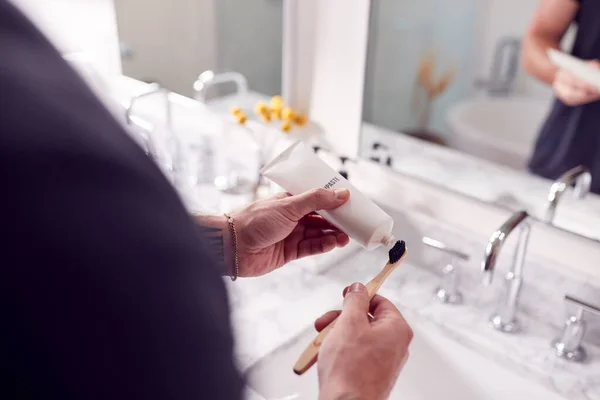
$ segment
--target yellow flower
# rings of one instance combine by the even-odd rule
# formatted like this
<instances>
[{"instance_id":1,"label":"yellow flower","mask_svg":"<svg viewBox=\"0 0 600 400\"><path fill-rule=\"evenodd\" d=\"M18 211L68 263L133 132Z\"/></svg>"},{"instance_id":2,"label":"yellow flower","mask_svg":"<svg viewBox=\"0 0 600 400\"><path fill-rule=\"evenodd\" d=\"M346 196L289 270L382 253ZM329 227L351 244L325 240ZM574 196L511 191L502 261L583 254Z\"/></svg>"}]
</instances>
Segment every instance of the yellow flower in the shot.
<instances>
[{"instance_id":1,"label":"yellow flower","mask_svg":"<svg viewBox=\"0 0 600 400\"><path fill-rule=\"evenodd\" d=\"M291 128L291 121L286 119L281 124L281 130L285 132L289 132Z\"/></svg>"},{"instance_id":2,"label":"yellow flower","mask_svg":"<svg viewBox=\"0 0 600 400\"><path fill-rule=\"evenodd\" d=\"M287 107L282 109L282 118L288 120L293 120L295 116L295 114L292 108L291 107Z\"/></svg>"},{"instance_id":3,"label":"yellow flower","mask_svg":"<svg viewBox=\"0 0 600 400\"><path fill-rule=\"evenodd\" d=\"M230 108L230 113L235 116L236 116L242 112L241 108L237 106L234 106Z\"/></svg>"}]
</instances>

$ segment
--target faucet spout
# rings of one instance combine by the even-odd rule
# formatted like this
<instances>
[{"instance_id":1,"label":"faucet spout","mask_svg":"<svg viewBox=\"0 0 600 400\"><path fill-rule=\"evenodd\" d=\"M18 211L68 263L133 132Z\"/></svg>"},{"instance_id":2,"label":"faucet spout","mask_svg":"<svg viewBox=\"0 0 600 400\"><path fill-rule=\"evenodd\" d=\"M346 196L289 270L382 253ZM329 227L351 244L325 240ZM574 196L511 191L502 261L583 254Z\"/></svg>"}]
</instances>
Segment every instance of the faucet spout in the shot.
<instances>
[{"instance_id":1,"label":"faucet spout","mask_svg":"<svg viewBox=\"0 0 600 400\"><path fill-rule=\"evenodd\" d=\"M147 89L143 92L134 96L130 100L129 104L126 108L125 113L126 124L131 124L131 118L133 114L134 105L136 104L138 100L142 98L159 92L163 89L160 84L155 82L148 85Z\"/></svg>"},{"instance_id":2,"label":"faucet spout","mask_svg":"<svg viewBox=\"0 0 600 400\"><path fill-rule=\"evenodd\" d=\"M504 243L510 234L518 227L520 228L519 240L513 258L511 268L505 277L506 292L500 301L495 312L490 319L490 323L492 327L503 332L511 333L519 330L519 324L516 317L520 293L522 287L523 275L523 271L530 229L529 223L526 221L529 216L526 211L520 211L515 213L498 229L491 236L485 250L485 255L481 265L484 276L483 283L489 285L492 281L498 256Z\"/></svg>"},{"instance_id":3,"label":"faucet spout","mask_svg":"<svg viewBox=\"0 0 600 400\"><path fill-rule=\"evenodd\" d=\"M589 193L590 190L592 177L590 171L585 167L580 165L566 172L558 179L554 182L549 191L547 200L548 204L545 218L545 222L552 223L556 212L557 206L563 193L565 192L568 187L574 184L575 186L573 194L579 200Z\"/></svg>"},{"instance_id":4,"label":"faucet spout","mask_svg":"<svg viewBox=\"0 0 600 400\"><path fill-rule=\"evenodd\" d=\"M485 249L485 254L481 264L483 275L483 283L486 285L492 284L497 258L503 245L507 238L528 216L527 211L521 211L515 213L499 228L492 234L488 243Z\"/></svg>"}]
</instances>

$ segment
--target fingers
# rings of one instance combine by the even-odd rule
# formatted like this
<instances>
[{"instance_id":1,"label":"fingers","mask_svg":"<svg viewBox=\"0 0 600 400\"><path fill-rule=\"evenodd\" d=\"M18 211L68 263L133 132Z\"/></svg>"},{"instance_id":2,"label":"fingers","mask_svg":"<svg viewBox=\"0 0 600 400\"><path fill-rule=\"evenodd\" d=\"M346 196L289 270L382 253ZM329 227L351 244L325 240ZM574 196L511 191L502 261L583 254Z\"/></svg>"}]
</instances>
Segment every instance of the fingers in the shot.
<instances>
[{"instance_id":1,"label":"fingers","mask_svg":"<svg viewBox=\"0 0 600 400\"><path fill-rule=\"evenodd\" d=\"M591 102L600 99L600 91L594 86L582 80L565 70L559 70L556 74L555 80L553 84L553 88L558 98L567 105L574 106Z\"/></svg>"},{"instance_id":2,"label":"fingers","mask_svg":"<svg viewBox=\"0 0 600 400\"><path fill-rule=\"evenodd\" d=\"M368 323L367 314L369 310L369 296L366 287L360 283L353 283L346 292L344 299L342 315L340 317L340 321L351 322L355 323L360 322Z\"/></svg>"},{"instance_id":3,"label":"fingers","mask_svg":"<svg viewBox=\"0 0 600 400\"><path fill-rule=\"evenodd\" d=\"M381 319L387 316L388 317L400 318L402 321L406 322L402 315L393 303L384 297L376 294L370 302L369 307L369 312L372 316L372 320ZM351 286L348 286L343 289L342 295L345 297L349 290Z\"/></svg>"},{"instance_id":4,"label":"fingers","mask_svg":"<svg viewBox=\"0 0 600 400\"><path fill-rule=\"evenodd\" d=\"M371 322L374 329L382 329L387 331L391 329L399 335L403 335L406 342L408 345L410 343L413 337L413 332L409 325L400 312L389 300L379 295L375 295L370 304L370 310L374 317L374 318Z\"/></svg>"},{"instance_id":5,"label":"fingers","mask_svg":"<svg viewBox=\"0 0 600 400\"><path fill-rule=\"evenodd\" d=\"M588 64L589 64L594 67L600 69L600 60L588 60Z\"/></svg>"},{"instance_id":6,"label":"fingers","mask_svg":"<svg viewBox=\"0 0 600 400\"><path fill-rule=\"evenodd\" d=\"M327 210L336 208L344 204L349 198L349 193L348 189L337 189L331 190L319 188L304 193L296 196L292 196L281 200L281 204L289 218L296 222L303 218L306 215L314 211L321 210Z\"/></svg>"},{"instance_id":7,"label":"fingers","mask_svg":"<svg viewBox=\"0 0 600 400\"><path fill-rule=\"evenodd\" d=\"M342 247L348 244L350 239L345 233L336 230L322 229L311 229L313 228L304 230L304 239L318 238L322 238L326 236L333 236L336 238L338 246Z\"/></svg>"},{"instance_id":8,"label":"fingers","mask_svg":"<svg viewBox=\"0 0 600 400\"><path fill-rule=\"evenodd\" d=\"M321 331L337 318L341 313L341 311L339 310L333 310L324 314L315 321L314 325L316 330L319 332Z\"/></svg>"},{"instance_id":9,"label":"fingers","mask_svg":"<svg viewBox=\"0 0 600 400\"><path fill-rule=\"evenodd\" d=\"M398 317L404 320L403 316L401 314L395 305L390 301L384 297L379 295L375 295L371 301L369 310L372 313L376 320L386 317Z\"/></svg>"},{"instance_id":10,"label":"fingers","mask_svg":"<svg viewBox=\"0 0 600 400\"><path fill-rule=\"evenodd\" d=\"M336 233L337 247L344 247L349 244L350 240L349 236L342 232L338 233Z\"/></svg>"},{"instance_id":11,"label":"fingers","mask_svg":"<svg viewBox=\"0 0 600 400\"><path fill-rule=\"evenodd\" d=\"M336 234L329 234L319 237L305 239L299 242L298 247L298 253L297 257L300 258L308 256L316 255L328 252L338 247L342 247L349 243L349 238L344 233L338 233Z\"/></svg>"},{"instance_id":12,"label":"fingers","mask_svg":"<svg viewBox=\"0 0 600 400\"><path fill-rule=\"evenodd\" d=\"M308 214L302 218L302 222L304 222L305 226L309 228L317 228L334 230L338 231L340 230L320 215L316 214Z\"/></svg>"}]
</instances>

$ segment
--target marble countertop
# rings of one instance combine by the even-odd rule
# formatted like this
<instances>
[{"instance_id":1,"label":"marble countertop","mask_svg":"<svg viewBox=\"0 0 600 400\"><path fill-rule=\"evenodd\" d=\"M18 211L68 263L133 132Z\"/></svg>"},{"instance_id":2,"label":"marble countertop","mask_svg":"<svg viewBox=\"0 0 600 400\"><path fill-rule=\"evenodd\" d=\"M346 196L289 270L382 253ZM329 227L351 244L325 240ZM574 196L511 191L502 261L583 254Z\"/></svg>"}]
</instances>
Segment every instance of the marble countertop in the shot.
<instances>
[{"instance_id":1,"label":"marble countertop","mask_svg":"<svg viewBox=\"0 0 600 400\"><path fill-rule=\"evenodd\" d=\"M422 323L503 366L571 400L600 400L600 348L587 345L592 360L585 364L572 364L559 359L550 351L549 342L559 332L556 327L526 316L520 316L528 329L524 332L514 336L491 331L486 320L489 310L491 296L480 296L482 291L474 288L467 294L464 306L450 306L441 304L432 297L432 289L439 284L439 277L431 271L405 263L402 268L395 272L382 288L381 293L394 302L408 319ZM237 339L236 346L237 361L241 371L247 371L253 364L311 327L314 320L327 310L341 307L341 290L352 281L368 281L373 273L366 266L378 259L377 252L366 252L355 245L324 258L300 260L265 277L227 282L232 310L232 322Z\"/></svg>"},{"instance_id":2,"label":"marble countertop","mask_svg":"<svg viewBox=\"0 0 600 400\"><path fill-rule=\"evenodd\" d=\"M544 216L548 191L553 182L531 174L506 167L466 154L454 150L418 140L405 135L368 124L364 124L361 140L362 147L367 155L374 141L378 141L388 146L393 157L393 169L399 172L471 197L507 208L513 211L524 209L539 219ZM563 197L557 209L554 225L562 229L600 241L600 195L591 194L584 199L577 200L568 195Z\"/></svg>"}]
</instances>

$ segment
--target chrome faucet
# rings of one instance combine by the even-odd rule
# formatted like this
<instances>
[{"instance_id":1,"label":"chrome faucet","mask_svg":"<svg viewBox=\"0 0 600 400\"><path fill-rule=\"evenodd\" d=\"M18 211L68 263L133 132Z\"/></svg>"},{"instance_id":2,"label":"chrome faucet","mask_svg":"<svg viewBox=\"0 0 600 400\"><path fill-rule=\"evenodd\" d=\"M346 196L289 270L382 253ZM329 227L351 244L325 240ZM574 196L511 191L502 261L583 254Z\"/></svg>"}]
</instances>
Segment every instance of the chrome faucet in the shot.
<instances>
[{"instance_id":1,"label":"chrome faucet","mask_svg":"<svg viewBox=\"0 0 600 400\"><path fill-rule=\"evenodd\" d=\"M564 300L568 303L577 307L575 314L571 314L565 322L563 333L557 338L552 341L552 345L555 351L557 356L573 362L581 362L585 360L587 356L585 350L582 346L587 324L584 318L584 312L600 316L600 308L596 306L579 299L566 295Z\"/></svg>"},{"instance_id":2,"label":"chrome faucet","mask_svg":"<svg viewBox=\"0 0 600 400\"><path fill-rule=\"evenodd\" d=\"M160 163L158 150L155 143L155 139L153 136L154 126L150 123L144 119L134 115L131 115L129 120L130 124L134 126L134 133L139 140L145 153L155 162Z\"/></svg>"},{"instance_id":3,"label":"chrome faucet","mask_svg":"<svg viewBox=\"0 0 600 400\"><path fill-rule=\"evenodd\" d=\"M369 158L370 160L383 165L388 165L386 166L391 167L393 163L391 152L388 146L376 141L373 143L371 148L372 152Z\"/></svg>"},{"instance_id":4,"label":"chrome faucet","mask_svg":"<svg viewBox=\"0 0 600 400\"><path fill-rule=\"evenodd\" d=\"M186 162L183 145L175 133L173 123L173 108L169 90L158 83L152 83L147 85L146 90L132 97L126 109L125 113L126 123L129 125L136 125L143 130L138 133L142 141L147 152L157 163L163 170L167 176L176 187L180 187L186 179ZM142 119L134 115L134 107L138 100L155 94L162 94L164 98L166 128L160 135L154 125L148 122L139 124Z\"/></svg>"},{"instance_id":5,"label":"chrome faucet","mask_svg":"<svg viewBox=\"0 0 600 400\"><path fill-rule=\"evenodd\" d=\"M505 277L506 292L505 297L501 299L495 312L490 318L490 323L492 327L503 332L510 333L518 331L521 328L516 316L519 299L523 278L523 270L525 262L528 240L530 233L530 226L527 220L529 216L526 211L520 211L515 213L498 229L492 234L485 250L484 258L481 264L484 276L483 283L487 285L491 284L498 256L507 237L519 226L520 232L517 247L515 251L510 270Z\"/></svg>"},{"instance_id":6,"label":"chrome faucet","mask_svg":"<svg viewBox=\"0 0 600 400\"><path fill-rule=\"evenodd\" d=\"M469 255L464 253L449 246L444 243L429 237L423 237L421 242L430 247L437 249L450 256L450 262L446 264L442 271L442 281L440 286L435 290L435 294L438 300L446 304L458 304L462 302L462 295L458 289L459 271L456 269L459 268L458 260L466 261L469 260Z\"/></svg>"},{"instance_id":7,"label":"chrome faucet","mask_svg":"<svg viewBox=\"0 0 600 400\"><path fill-rule=\"evenodd\" d=\"M201 73L193 84L194 98L202 103L206 103L207 99L207 89L212 86L225 83L235 83L237 95L243 96L247 95L249 89L247 80L245 76L236 72L215 73L210 70L208 70Z\"/></svg>"},{"instance_id":8,"label":"chrome faucet","mask_svg":"<svg viewBox=\"0 0 600 400\"><path fill-rule=\"evenodd\" d=\"M575 198L580 199L589 193L591 184L592 177L590 172L585 166L578 166L566 172L557 180L553 183L548 194L547 202L547 208L545 218L545 222L552 223L555 216L557 205L562 195L568 187L574 184L575 185L573 194Z\"/></svg>"},{"instance_id":9,"label":"chrome faucet","mask_svg":"<svg viewBox=\"0 0 600 400\"><path fill-rule=\"evenodd\" d=\"M169 90L156 83L152 83L148 85L147 90L143 92L132 97L128 106L125 112L126 123L130 126L132 122L131 118L133 114L134 106L139 99L158 93L164 93L165 97L166 117L166 123L170 131L173 127L172 122L172 107L171 102L169 98Z\"/></svg>"},{"instance_id":10,"label":"chrome faucet","mask_svg":"<svg viewBox=\"0 0 600 400\"><path fill-rule=\"evenodd\" d=\"M506 37L499 40L496 44L489 80L478 80L474 83L476 87L487 89L488 94L492 96L497 95L502 96L506 96L513 93L519 67L519 60L521 43L520 39L512 37Z\"/></svg>"}]
</instances>

